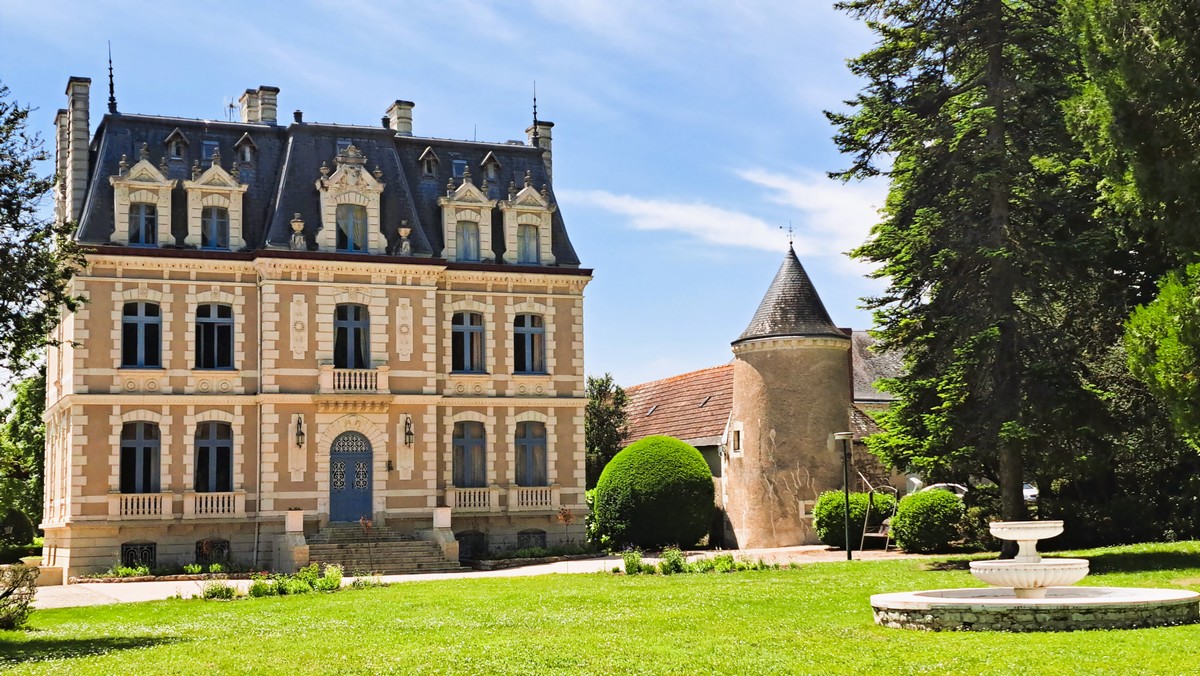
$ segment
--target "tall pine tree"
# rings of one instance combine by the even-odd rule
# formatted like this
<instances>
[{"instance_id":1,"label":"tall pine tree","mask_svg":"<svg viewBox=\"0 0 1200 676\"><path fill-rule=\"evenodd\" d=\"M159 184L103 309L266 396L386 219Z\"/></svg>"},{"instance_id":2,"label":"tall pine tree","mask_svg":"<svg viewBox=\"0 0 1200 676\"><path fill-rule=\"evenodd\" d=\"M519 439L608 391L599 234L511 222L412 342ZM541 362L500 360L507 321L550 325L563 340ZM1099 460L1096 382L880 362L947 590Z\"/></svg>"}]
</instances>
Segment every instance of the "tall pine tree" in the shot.
<instances>
[{"instance_id":1,"label":"tall pine tree","mask_svg":"<svg viewBox=\"0 0 1200 676\"><path fill-rule=\"evenodd\" d=\"M882 221L853 256L878 265L875 275L889 281L885 294L865 300L874 311L883 348L903 351L907 372L884 385L899 398L869 445L889 464L939 478L987 477L1000 484L1003 518L1020 519L1027 515L1021 489L1027 466L1079 453L1087 422L1080 419L1098 403L1086 384L1087 354L1100 352L1115 339L1122 315L1109 302L1111 231L1093 219L1096 177L1066 125L1064 109L1081 69L1054 0L854 0L838 4L876 32L878 46L850 62L850 70L867 81L848 114L828 113L839 129L835 141L854 160L849 169L834 176L849 179L885 174L891 183Z\"/></svg>"}]
</instances>

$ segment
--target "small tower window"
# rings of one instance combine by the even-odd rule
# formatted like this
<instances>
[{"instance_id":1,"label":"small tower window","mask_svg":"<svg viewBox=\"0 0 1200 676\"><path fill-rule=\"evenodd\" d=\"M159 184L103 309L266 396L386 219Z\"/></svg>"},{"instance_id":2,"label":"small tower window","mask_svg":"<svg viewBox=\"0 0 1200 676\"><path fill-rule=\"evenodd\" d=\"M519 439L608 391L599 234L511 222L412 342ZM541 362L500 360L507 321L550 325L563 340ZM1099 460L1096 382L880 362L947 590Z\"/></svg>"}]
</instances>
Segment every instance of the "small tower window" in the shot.
<instances>
[{"instance_id":1,"label":"small tower window","mask_svg":"<svg viewBox=\"0 0 1200 676\"><path fill-rule=\"evenodd\" d=\"M453 174L453 178L462 178L465 174L467 163L465 160L454 160L452 164Z\"/></svg>"},{"instance_id":2,"label":"small tower window","mask_svg":"<svg viewBox=\"0 0 1200 676\"><path fill-rule=\"evenodd\" d=\"M206 141L208 140L202 142L202 160L205 162L209 162L218 150L219 144L217 141Z\"/></svg>"},{"instance_id":3,"label":"small tower window","mask_svg":"<svg viewBox=\"0 0 1200 676\"><path fill-rule=\"evenodd\" d=\"M244 145L240 150L240 158L241 162L246 163L253 163L253 148L248 145Z\"/></svg>"},{"instance_id":4,"label":"small tower window","mask_svg":"<svg viewBox=\"0 0 1200 676\"><path fill-rule=\"evenodd\" d=\"M183 159L183 143L178 140L172 140L169 146L169 155L171 159Z\"/></svg>"}]
</instances>

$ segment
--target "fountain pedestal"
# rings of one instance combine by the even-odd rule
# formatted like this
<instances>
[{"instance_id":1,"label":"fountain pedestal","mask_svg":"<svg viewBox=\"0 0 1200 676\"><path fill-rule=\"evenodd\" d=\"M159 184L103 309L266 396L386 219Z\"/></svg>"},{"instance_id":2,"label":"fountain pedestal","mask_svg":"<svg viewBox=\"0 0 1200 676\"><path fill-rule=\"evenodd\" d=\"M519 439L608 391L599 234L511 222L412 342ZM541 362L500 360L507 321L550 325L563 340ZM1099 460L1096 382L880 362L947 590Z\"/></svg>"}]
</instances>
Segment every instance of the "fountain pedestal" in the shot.
<instances>
[{"instance_id":1,"label":"fountain pedestal","mask_svg":"<svg viewBox=\"0 0 1200 676\"><path fill-rule=\"evenodd\" d=\"M1026 521L1022 522L993 522L990 526L992 534L1001 540L1016 541L1019 546L1018 555L1012 560L977 561L970 564L972 574L992 586L1013 588L1016 598L1045 598L1047 588L1072 585L1084 578L1088 574L1089 565L1086 559L1057 559L1043 560L1036 550L1036 541L1057 536L1063 532L1063 521Z\"/></svg>"}]
</instances>

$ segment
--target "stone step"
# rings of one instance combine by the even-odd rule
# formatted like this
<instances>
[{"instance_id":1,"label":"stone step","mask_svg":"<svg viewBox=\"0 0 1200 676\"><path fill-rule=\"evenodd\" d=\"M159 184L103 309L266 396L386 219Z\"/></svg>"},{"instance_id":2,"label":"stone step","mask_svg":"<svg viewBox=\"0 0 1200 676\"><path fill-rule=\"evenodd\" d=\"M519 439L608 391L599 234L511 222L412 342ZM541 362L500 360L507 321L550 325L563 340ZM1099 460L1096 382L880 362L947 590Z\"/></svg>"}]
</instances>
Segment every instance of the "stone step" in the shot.
<instances>
[{"instance_id":1,"label":"stone step","mask_svg":"<svg viewBox=\"0 0 1200 676\"><path fill-rule=\"evenodd\" d=\"M396 536L395 540L376 541L373 534L370 542L361 539L349 541L350 528L340 533L332 533L334 541L318 542L315 537L310 540L309 555L311 561L326 564L335 564L341 566L345 574L351 575L357 572L371 572L381 574L398 574L436 572L450 572L466 570L456 561L447 561L436 543L414 540L405 536ZM347 537L347 541L338 541L340 536ZM332 534L324 531L327 537Z\"/></svg>"}]
</instances>

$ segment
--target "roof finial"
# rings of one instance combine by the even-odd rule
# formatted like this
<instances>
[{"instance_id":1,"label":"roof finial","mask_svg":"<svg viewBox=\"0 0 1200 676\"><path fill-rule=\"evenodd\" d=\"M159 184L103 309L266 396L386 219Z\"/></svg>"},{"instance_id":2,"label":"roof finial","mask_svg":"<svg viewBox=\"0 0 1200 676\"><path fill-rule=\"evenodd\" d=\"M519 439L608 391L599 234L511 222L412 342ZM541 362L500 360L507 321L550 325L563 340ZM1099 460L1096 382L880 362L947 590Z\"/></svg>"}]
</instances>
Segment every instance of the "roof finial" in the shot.
<instances>
[{"instance_id":1,"label":"roof finial","mask_svg":"<svg viewBox=\"0 0 1200 676\"><path fill-rule=\"evenodd\" d=\"M109 82L109 89L108 108L109 112L113 114L117 113L117 102L115 96L115 92L112 57L111 52L111 41L108 41L108 60Z\"/></svg>"},{"instance_id":2,"label":"roof finial","mask_svg":"<svg viewBox=\"0 0 1200 676\"><path fill-rule=\"evenodd\" d=\"M792 222L789 220L788 226L786 228L788 236L789 249L793 249L794 239L794 232ZM782 230L786 229L782 225L778 227Z\"/></svg>"},{"instance_id":3,"label":"roof finial","mask_svg":"<svg viewBox=\"0 0 1200 676\"><path fill-rule=\"evenodd\" d=\"M533 146L538 147L540 138L537 115L536 80L533 83L533 130L531 138L532 144Z\"/></svg>"}]
</instances>

